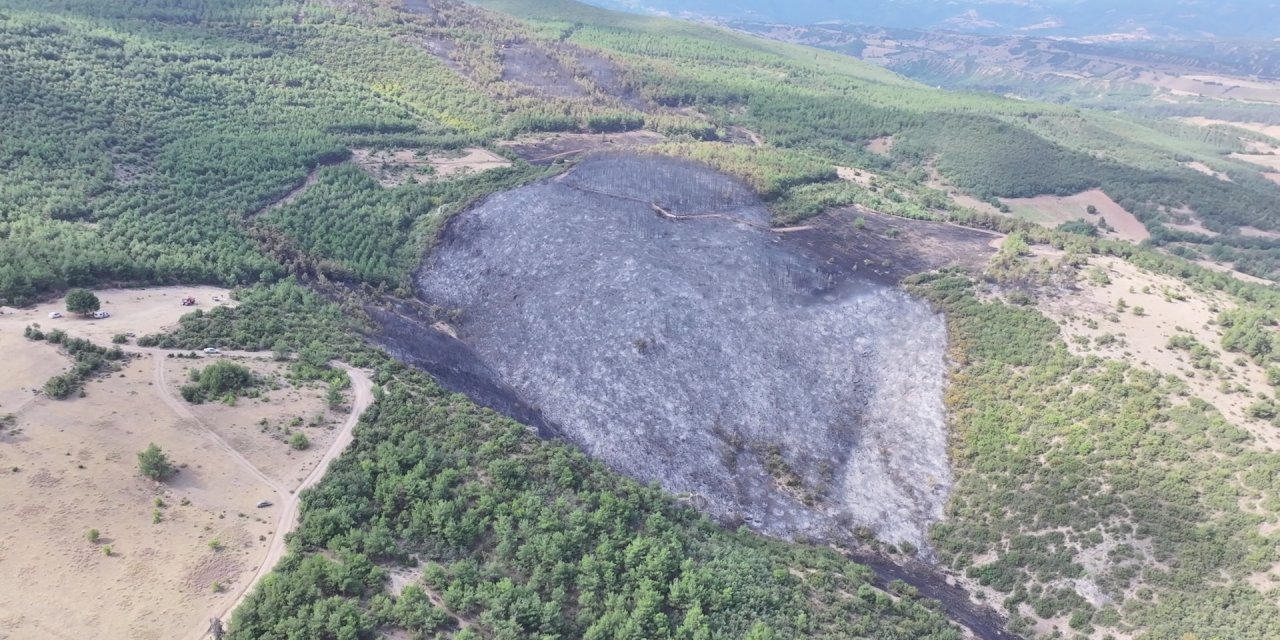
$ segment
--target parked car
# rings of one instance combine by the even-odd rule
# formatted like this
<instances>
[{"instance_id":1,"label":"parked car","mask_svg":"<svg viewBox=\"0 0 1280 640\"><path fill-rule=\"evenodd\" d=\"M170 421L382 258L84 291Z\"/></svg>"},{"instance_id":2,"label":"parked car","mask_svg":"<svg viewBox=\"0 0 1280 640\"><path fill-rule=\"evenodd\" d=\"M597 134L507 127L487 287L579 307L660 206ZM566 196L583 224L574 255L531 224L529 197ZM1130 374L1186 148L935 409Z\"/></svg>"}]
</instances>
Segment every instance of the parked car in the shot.
<instances>
[{"instance_id":1,"label":"parked car","mask_svg":"<svg viewBox=\"0 0 1280 640\"><path fill-rule=\"evenodd\" d=\"M260 500L256 505L257 508L265 508L273 506L273 502L266 500Z\"/></svg>"},{"instance_id":2,"label":"parked car","mask_svg":"<svg viewBox=\"0 0 1280 640\"><path fill-rule=\"evenodd\" d=\"M97 319L102 319L109 318L111 314L106 311L100 310L98 311L94 311L91 315L92 318Z\"/></svg>"},{"instance_id":3,"label":"parked car","mask_svg":"<svg viewBox=\"0 0 1280 640\"><path fill-rule=\"evenodd\" d=\"M58 319L63 317L63 313L55 311L49 313L48 316L51 319Z\"/></svg>"},{"instance_id":4,"label":"parked car","mask_svg":"<svg viewBox=\"0 0 1280 640\"><path fill-rule=\"evenodd\" d=\"M219 354L220 350L216 348L212 347L207 347L202 351L207 354Z\"/></svg>"}]
</instances>

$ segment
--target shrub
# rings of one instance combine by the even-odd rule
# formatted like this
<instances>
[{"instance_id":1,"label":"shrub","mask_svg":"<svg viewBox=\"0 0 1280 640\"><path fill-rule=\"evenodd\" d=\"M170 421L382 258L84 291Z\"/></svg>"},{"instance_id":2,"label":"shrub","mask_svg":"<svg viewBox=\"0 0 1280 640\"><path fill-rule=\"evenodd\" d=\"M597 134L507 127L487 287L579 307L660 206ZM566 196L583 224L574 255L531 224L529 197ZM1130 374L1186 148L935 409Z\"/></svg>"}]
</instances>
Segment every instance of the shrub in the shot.
<instances>
[{"instance_id":1,"label":"shrub","mask_svg":"<svg viewBox=\"0 0 1280 640\"><path fill-rule=\"evenodd\" d=\"M64 399L70 396L75 387L74 379L69 375L64 374L52 377L44 384L44 391L47 396L56 399Z\"/></svg>"},{"instance_id":2,"label":"shrub","mask_svg":"<svg viewBox=\"0 0 1280 640\"><path fill-rule=\"evenodd\" d=\"M88 530L86 536L87 540L92 543L97 543L100 538L100 532L96 528L92 528Z\"/></svg>"},{"instance_id":3,"label":"shrub","mask_svg":"<svg viewBox=\"0 0 1280 640\"><path fill-rule=\"evenodd\" d=\"M124 334L115 334L112 338L112 344L126 344L128 341L128 337Z\"/></svg>"},{"instance_id":4,"label":"shrub","mask_svg":"<svg viewBox=\"0 0 1280 640\"><path fill-rule=\"evenodd\" d=\"M174 475L177 471L165 453L156 444L152 443L146 449L138 453L139 467L140 471L145 477L157 481L162 481Z\"/></svg>"},{"instance_id":5,"label":"shrub","mask_svg":"<svg viewBox=\"0 0 1280 640\"><path fill-rule=\"evenodd\" d=\"M229 404L234 404L234 398L241 392L257 385L258 381L249 369L241 365L227 361L220 361L202 369L192 369L191 376L193 383L182 387L180 391L183 398L189 402L198 404L213 398L218 398L225 402L230 398Z\"/></svg>"},{"instance_id":6,"label":"shrub","mask_svg":"<svg viewBox=\"0 0 1280 640\"><path fill-rule=\"evenodd\" d=\"M305 434L299 431L293 433L289 438L288 443L290 447L296 450L304 450L309 448L310 444L309 440Z\"/></svg>"}]
</instances>

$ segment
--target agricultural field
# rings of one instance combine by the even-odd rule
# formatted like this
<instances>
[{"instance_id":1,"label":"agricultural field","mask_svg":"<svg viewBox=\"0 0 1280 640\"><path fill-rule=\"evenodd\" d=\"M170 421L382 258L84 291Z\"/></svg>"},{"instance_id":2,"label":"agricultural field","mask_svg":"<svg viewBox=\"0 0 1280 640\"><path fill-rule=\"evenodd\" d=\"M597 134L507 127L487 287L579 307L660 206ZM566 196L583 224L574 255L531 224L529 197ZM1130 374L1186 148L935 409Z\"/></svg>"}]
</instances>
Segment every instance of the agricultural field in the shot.
<instances>
[{"instance_id":1,"label":"agricultural field","mask_svg":"<svg viewBox=\"0 0 1280 640\"><path fill-rule=\"evenodd\" d=\"M1103 222L1112 229L1115 237L1134 242L1139 242L1151 237L1143 223L1100 190L1091 190L1078 194L1064 197L1052 196L1039 196L1032 198L1013 198L1001 200L1010 208L1013 215L1025 220L1049 227L1056 227L1064 223L1083 219L1096 226Z\"/></svg>"}]
</instances>

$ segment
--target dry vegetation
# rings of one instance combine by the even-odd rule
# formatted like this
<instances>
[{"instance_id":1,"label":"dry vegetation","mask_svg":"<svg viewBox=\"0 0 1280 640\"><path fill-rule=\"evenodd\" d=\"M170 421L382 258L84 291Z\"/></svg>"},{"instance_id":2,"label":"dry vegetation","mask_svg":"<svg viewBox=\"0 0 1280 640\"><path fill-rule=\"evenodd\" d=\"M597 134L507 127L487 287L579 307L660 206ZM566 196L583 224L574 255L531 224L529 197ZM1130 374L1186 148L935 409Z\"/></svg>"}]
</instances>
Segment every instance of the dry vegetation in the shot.
<instances>
[{"instance_id":1,"label":"dry vegetation","mask_svg":"<svg viewBox=\"0 0 1280 640\"><path fill-rule=\"evenodd\" d=\"M1051 196L1042 196L1031 198L1003 199L1014 215L1051 228L1073 220L1085 219L1096 225L1103 218L1112 229L1118 238L1137 242L1151 237L1144 225L1131 213L1127 211L1100 190L1092 190L1065 197ZM1096 209L1096 214L1088 212L1090 205Z\"/></svg>"},{"instance_id":2,"label":"dry vegetation","mask_svg":"<svg viewBox=\"0 0 1280 640\"><path fill-rule=\"evenodd\" d=\"M1039 308L1062 327L1068 347L1077 355L1094 354L1184 377L1191 393L1215 406L1233 422L1251 430L1263 446L1280 449L1280 430L1265 422L1247 417L1246 408L1258 401L1258 394L1271 395L1263 367L1238 354L1228 353L1221 346L1221 330L1216 319L1219 312L1235 306L1226 294L1196 291L1175 278L1149 273L1123 260L1098 258L1082 273L1074 289L1064 289L1058 295L1042 299ZM1175 335L1195 339L1207 351L1197 359L1188 350L1169 347ZM1217 364L1218 372L1202 367L1210 362Z\"/></svg>"},{"instance_id":3,"label":"dry vegetation","mask_svg":"<svg viewBox=\"0 0 1280 640\"><path fill-rule=\"evenodd\" d=\"M366 149L352 149L352 162L375 178L385 187L391 188L410 182L422 184L437 180L448 179L499 168L511 166L511 161L488 150L477 148L470 148L454 154L430 154L409 149L388 150Z\"/></svg>"},{"instance_id":4,"label":"dry vegetation","mask_svg":"<svg viewBox=\"0 0 1280 640\"><path fill-rule=\"evenodd\" d=\"M0 430L0 510L12 516L0 519L0 584L23 584L23 589L0 589L0 637L80 637L168 639L198 628L230 607L259 568L275 529L281 505L257 510L258 500L282 501L273 487L255 472L291 489L317 464L334 435L331 425L344 419L326 408L321 387L295 387L283 379L280 363L242 360L276 388L257 399L241 398L234 407L216 403L185 406L176 388L185 382L184 370L213 362L213 358L171 359L163 352L122 345L126 352L144 351L125 360L119 370L88 380L84 396L57 401L38 393L45 380L70 364L52 343L24 339L23 328L34 322L106 345L119 333L153 333L171 325L192 308L180 306L182 295L194 294L203 307L230 303L227 290L205 287L98 291L110 318L94 321L71 316L51 321L47 313L61 308L61 300L22 310L5 308L0 316L0 356L9 364L0 375L0 415L8 415ZM140 476L136 454L154 441L181 467L174 477L161 484ZM289 448L282 436L290 429L303 429L313 444L303 452ZM89 530L98 530L97 541L87 540Z\"/></svg>"}]
</instances>

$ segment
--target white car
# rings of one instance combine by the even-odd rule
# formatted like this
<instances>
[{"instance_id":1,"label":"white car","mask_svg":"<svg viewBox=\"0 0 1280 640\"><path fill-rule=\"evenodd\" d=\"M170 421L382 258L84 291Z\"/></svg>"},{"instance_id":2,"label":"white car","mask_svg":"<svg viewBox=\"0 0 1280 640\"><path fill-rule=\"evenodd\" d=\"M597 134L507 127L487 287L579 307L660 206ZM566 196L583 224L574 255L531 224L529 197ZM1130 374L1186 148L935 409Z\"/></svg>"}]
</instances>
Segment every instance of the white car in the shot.
<instances>
[{"instance_id":1,"label":"white car","mask_svg":"<svg viewBox=\"0 0 1280 640\"><path fill-rule=\"evenodd\" d=\"M203 348L203 352L207 354L218 354L220 353L219 349L212 347L208 347L204 349Z\"/></svg>"},{"instance_id":2,"label":"white car","mask_svg":"<svg viewBox=\"0 0 1280 640\"><path fill-rule=\"evenodd\" d=\"M49 319L59 319L63 317L63 313L55 311L54 312L50 312L48 315Z\"/></svg>"},{"instance_id":3,"label":"white car","mask_svg":"<svg viewBox=\"0 0 1280 640\"><path fill-rule=\"evenodd\" d=\"M92 317L95 319L102 319L109 318L111 314L109 312L100 310L92 312Z\"/></svg>"}]
</instances>

